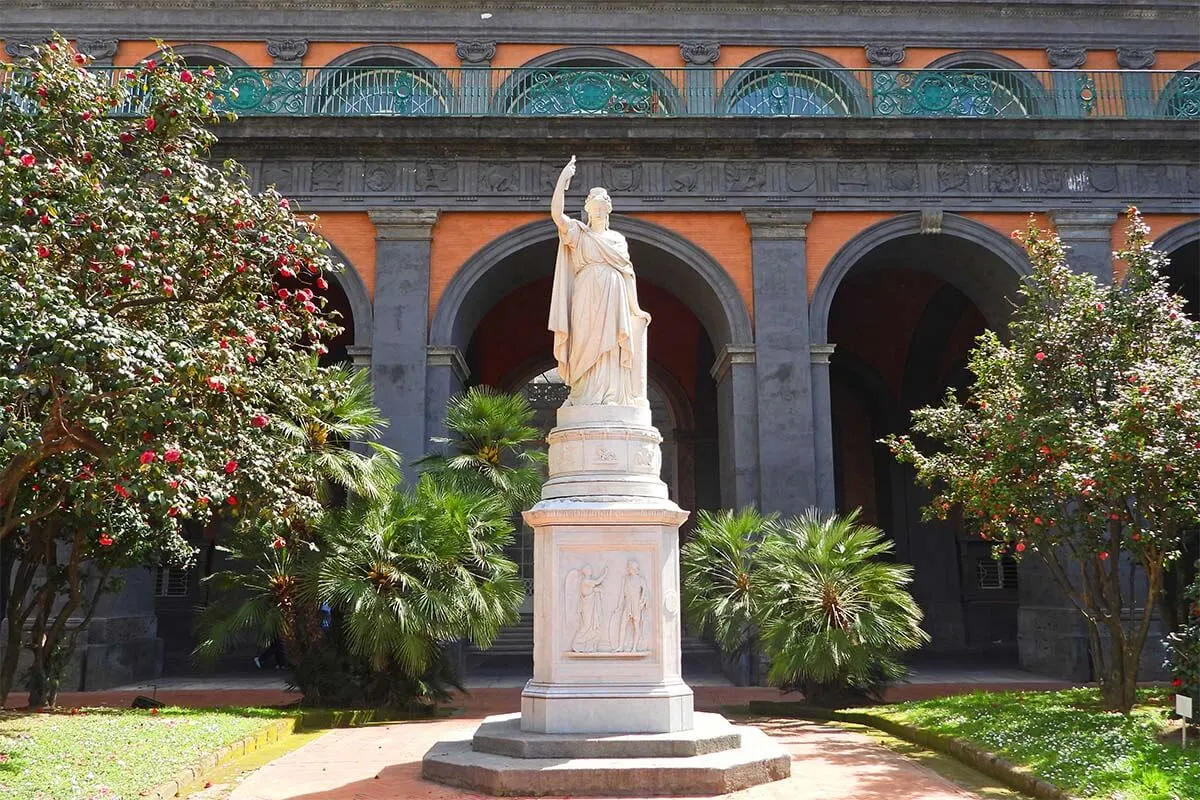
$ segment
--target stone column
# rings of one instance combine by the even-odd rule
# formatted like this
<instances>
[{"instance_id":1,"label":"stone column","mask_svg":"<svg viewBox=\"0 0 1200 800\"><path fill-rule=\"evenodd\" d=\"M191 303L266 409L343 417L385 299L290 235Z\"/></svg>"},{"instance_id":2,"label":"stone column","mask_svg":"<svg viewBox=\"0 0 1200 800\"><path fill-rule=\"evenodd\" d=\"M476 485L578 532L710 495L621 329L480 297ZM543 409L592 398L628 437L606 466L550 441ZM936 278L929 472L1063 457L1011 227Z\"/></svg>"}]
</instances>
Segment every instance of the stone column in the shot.
<instances>
[{"instance_id":1,"label":"stone column","mask_svg":"<svg viewBox=\"0 0 1200 800\"><path fill-rule=\"evenodd\" d=\"M755 372L755 349L753 345L740 345L730 344L721 349L710 372L717 386L717 401L719 432L718 448L720 465L720 504L726 508L736 508L759 501L759 476L757 398Z\"/></svg>"},{"instance_id":2,"label":"stone column","mask_svg":"<svg viewBox=\"0 0 1200 800\"><path fill-rule=\"evenodd\" d=\"M427 448L438 449L428 441L448 434L445 425L445 414L447 405L451 397L462 392L470 373L468 367L460 349L455 346L428 346L427 351L426 384L426 416L425 427Z\"/></svg>"},{"instance_id":3,"label":"stone column","mask_svg":"<svg viewBox=\"0 0 1200 800\"><path fill-rule=\"evenodd\" d=\"M816 503L816 475L811 377L807 355L809 347L808 298L806 271L806 228L812 217L811 210L779 209L745 210L745 217L751 228L755 322L760 506L763 510L793 515Z\"/></svg>"},{"instance_id":4,"label":"stone column","mask_svg":"<svg viewBox=\"0 0 1200 800\"><path fill-rule=\"evenodd\" d=\"M1084 47L1063 46L1046 48L1048 64L1056 71L1052 75L1053 107L1057 116L1070 118L1087 116L1080 95L1079 79L1083 76L1078 70L1086 63L1088 51Z\"/></svg>"},{"instance_id":5,"label":"stone column","mask_svg":"<svg viewBox=\"0 0 1200 800\"><path fill-rule=\"evenodd\" d=\"M456 42L456 55L461 62L460 112L471 115L486 115L490 110L492 90L491 85L491 61L496 52L496 41L460 40Z\"/></svg>"},{"instance_id":6,"label":"stone column","mask_svg":"<svg viewBox=\"0 0 1200 800\"><path fill-rule=\"evenodd\" d=\"M1113 266L1111 236L1112 226L1118 217L1114 210L1099 210L1081 210L1051 211L1051 217L1060 238L1069 248L1066 258L1073 270L1082 273L1090 273L1103 283L1111 283L1113 279Z\"/></svg>"},{"instance_id":7,"label":"stone column","mask_svg":"<svg viewBox=\"0 0 1200 800\"><path fill-rule=\"evenodd\" d=\"M720 45L714 42L684 42L680 47L681 57L685 64L685 113L690 116L711 115L715 112L718 89L714 66L720 55Z\"/></svg>"},{"instance_id":8,"label":"stone column","mask_svg":"<svg viewBox=\"0 0 1200 800\"><path fill-rule=\"evenodd\" d=\"M412 464L425 453L427 338L429 312L429 277L432 228L439 213L433 209L371 210L370 217L376 228L376 283L374 299L374 329L372 356L372 372L376 404L390 423L381 436L383 443L398 450L403 458L405 475L410 481L414 475Z\"/></svg>"},{"instance_id":9,"label":"stone column","mask_svg":"<svg viewBox=\"0 0 1200 800\"><path fill-rule=\"evenodd\" d=\"M810 344L811 377L814 432L814 451L816 494L816 506L826 513L836 511L836 492L832 424L832 411L829 374L830 359L835 349L835 344Z\"/></svg>"}]
</instances>

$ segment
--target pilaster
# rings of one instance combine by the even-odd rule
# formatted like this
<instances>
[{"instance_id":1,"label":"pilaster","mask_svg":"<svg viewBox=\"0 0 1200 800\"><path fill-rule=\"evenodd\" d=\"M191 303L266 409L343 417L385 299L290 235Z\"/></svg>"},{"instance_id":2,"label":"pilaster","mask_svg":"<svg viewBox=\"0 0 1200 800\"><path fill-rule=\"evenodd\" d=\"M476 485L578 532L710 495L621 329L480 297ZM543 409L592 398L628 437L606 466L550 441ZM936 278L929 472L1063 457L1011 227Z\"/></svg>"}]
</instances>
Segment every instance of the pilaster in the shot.
<instances>
[{"instance_id":1,"label":"pilaster","mask_svg":"<svg viewBox=\"0 0 1200 800\"><path fill-rule=\"evenodd\" d=\"M836 511L836 493L832 425L832 412L829 371L831 357L835 349L834 344L820 343L809 345L814 431L813 447L815 467L815 505L824 512Z\"/></svg>"},{"instance_id":2,"label":"pilaster","mask_svg":"<svg viewBox=\"0 0 1200 800\"><path fill-rule=\"evenodd\" d=\"M1115 210L1066 210L1062 211L1051 211L1050 215L1059 236L1069 248L1067 256L1068 263L1077 272L1090 273L1103 283L1111 283L1113 278L1111 231L1118 215Z\"/></svg>"},{"instance_id":3,"label":"pilaster","mask_svg":"<svg viewBox=\"0 0 1200 800\"><path fill-rule=\"evenodd\" d=\"M718 417L721 421L718 445L720 472L720 500L722 507L733 508L759 502L758 410L755 374L755 346L750 344L729 344L721 348L710 371L717 388Z\"/></svg>"},{"instance_id":4,"label":"pilaster","mask_svg":"<svg viewBox=\"0 0 1200 800\"><path fill-rule=\"evenodd\" d=\"M797 514L816 501L816 477L811 376L807 361L809 338L806 250L807 227L812 217L812 210L769 208L744 211L751 230L755 320L760 506L764 511Z\"/></svg>"},{"instance_id":5,"label":"pilaster","mask_svg":"<svg viewBox=\"0 0 1200 800\"><path fill-rule=\"evenodd\" d=\"M451 398L463 391L470 372L461 350L455 346L431 346L426 350L426 409L425 430L426 442L430 442L434 439L446 437L445 415L447 406Z\"/></svg>"},{"instance_id":6,"label":"pilaster","mask_svg":"<svg viewBox=\"0 0 1200 800\"><path fill-rule=\"evenodd\" d=\"M415 473L411 466L426 451L426 384L431 234L439 212L433 209L371 210L370 217L376 228L376 282L374 300L374 332L371 359L376 404L390 423L381 436L384 443L401 452L406 477L412 479Z\"/></svg>"}]
</instances>

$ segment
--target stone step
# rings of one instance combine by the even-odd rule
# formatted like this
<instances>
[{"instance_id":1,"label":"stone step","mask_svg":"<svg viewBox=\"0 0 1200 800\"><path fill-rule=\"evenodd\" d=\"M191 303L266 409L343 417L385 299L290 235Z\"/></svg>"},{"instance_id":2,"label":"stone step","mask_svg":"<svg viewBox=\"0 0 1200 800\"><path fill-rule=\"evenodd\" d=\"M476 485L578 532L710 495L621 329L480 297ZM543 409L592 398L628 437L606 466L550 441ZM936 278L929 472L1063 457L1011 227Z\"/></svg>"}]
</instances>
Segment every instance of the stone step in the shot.
<instances>
[{"instance_id":1,"label":"stone step","mask_svg":"<svg viewBox=\"0 0 1200 800\"><path fill-rule=\"evenodd\" d=\"M679 757L590 758L524 758L477 751L469 740L439 741L423 756L422 778L495 796L642 797L667 796L718 796L791 776L791 759L778 743L757 728L735 727L742 745L736 749Z\"/></svg>"},{"instance_id":2,"label":"stone step","mask_svg":"<svg viewBox=\"0 0 1200 800\"><path fill-rule=\"evenodd\" d=\"M521 713L489 716L478 728L472 742L473 750L524 759L603 758L670 758L687 757L736 749L741 746L741 735L731 723L719 714L695 713L692 731L652 734L545 734L522 731L520 725Z\"/></svg>"}]
</instances>

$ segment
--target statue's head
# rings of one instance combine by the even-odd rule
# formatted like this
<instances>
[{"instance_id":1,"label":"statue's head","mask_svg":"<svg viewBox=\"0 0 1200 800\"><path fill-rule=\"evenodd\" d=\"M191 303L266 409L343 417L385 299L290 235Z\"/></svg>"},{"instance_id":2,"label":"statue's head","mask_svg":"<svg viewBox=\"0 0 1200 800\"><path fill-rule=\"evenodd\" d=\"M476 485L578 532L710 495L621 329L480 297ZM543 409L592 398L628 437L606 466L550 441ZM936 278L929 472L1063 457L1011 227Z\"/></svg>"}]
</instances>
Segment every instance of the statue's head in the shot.
<instances>
[{"instance_id":1,"label":"statue's head","mask_svg":"<svg viewBox=\"0 0 1200 800\"><path fill-rule=\"evenodd\" d=\"M633 575L637 575L639 572L639 566L637 560L629 560L627 563L627 570L628 574Z\"/></svg>"},{"instance_id":2,"label":"statue's head","mask_svg":"<svg viewBox=\"0 0 1200 800\"><path fill-rule=\"evenodd\" d=\"M585 578L592 576L592 570L590 565L584 565L581 569L581 573Z\"/></svg>"},{"instance_id":3,"label":"statue's head","mask_svg":"<svg viewBox=\"0 0 1200 800\"><path fill-rule=\"evenodd\" d=\"M612 204L611 199L606 189L602 187L595 187L590 190L584 205L584 209L588 213L589 219L596 217L608 217L612 212Z\"/></svg>"}]
</instances>

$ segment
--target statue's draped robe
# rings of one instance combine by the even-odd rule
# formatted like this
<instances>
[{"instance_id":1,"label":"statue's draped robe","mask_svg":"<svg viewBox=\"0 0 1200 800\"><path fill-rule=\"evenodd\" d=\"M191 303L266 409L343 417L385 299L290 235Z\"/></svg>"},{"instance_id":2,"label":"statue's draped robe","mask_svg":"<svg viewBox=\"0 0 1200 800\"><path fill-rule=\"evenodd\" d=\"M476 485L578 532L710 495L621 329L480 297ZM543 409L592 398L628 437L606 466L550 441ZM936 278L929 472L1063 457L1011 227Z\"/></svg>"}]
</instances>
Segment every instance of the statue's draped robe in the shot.
<instances>
[{"instance_id":1,"label":"statue's draped robe","mask_svg":"<svg viewBox=\"0 0 1200 800\"><path fill-rule=\"evenodd\" d=\"M624 237L616 234L607 239L576 220L568 218L566 230L560 232L548 328L554 333L554 354L561 377L571 390L566 406L610 404L646 407L645 331L651 317L638 306L635 276Z\"/></svg>"}]
</instances>

